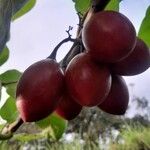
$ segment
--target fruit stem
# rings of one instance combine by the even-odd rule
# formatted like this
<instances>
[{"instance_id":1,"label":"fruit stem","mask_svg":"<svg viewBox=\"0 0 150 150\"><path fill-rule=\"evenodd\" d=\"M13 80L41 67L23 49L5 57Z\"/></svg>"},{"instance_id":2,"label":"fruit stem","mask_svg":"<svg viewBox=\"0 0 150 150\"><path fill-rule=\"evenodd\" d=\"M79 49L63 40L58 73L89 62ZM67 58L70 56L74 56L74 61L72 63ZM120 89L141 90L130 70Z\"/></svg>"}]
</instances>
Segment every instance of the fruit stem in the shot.
<instances>
[{"instance_id":1,"label":"fruit stem","mask_svg":"<svg viewBox=\"0 0 150 150\"><path fill-rule=\"evenodd\" d=\"M66 68L68 64L71 60L73 58L78 54L84 51L83 45L81 39L79 39L79 42L75 42L68 53L67 54L63 59L63 61L62 59L59 63L61 67L65 70L65 68Z\"/></svg>"},{"instance_id":2,"label":"fruit stem","mask_svg":"<svg viewBox=\"0 0 150 150\"><path fill-rule=\"evenodd\" d=\"M76 39L80 39L80 42L78 43L74 43L69 51L61 62L59 63L61 67L63 67L64 70L73 57L80 53L84 51L84 47L82 43L82 29L84 22L85 21L87 17L91 15L91 13L93 13L104 10L104 9L106 6L110 1L111 0L92 0L91 8L85 13L83 17L81 17L79 11L77 14L79 18L79 26L77 30L77 34Z\"/></svg>"},{"instance_id":3,"label":"fruit stem","mask_svg":"<svg viewBox=\"0 0 150 150\"><path fill-rule=\"evenodd\" d=\"M97 12L104 10L104 9L106 6L110 1L111 0L92 0L92 8L94 13Z\"/></svg>"},{"instance_id":4,"label":"fruit stem","mask_svg":"<svg viewBox=\"0 0 150 150\"><path fill-rule=\"evenodd\" d=\"M6 127L5 125L0 134L0 140L5 140L10 139L13 135L14 132L17 131L18 128L23 124L23 120L20 118L19 117L16 121L8 125L7 123Z\"/></svg>"},{"instance_id":5,"label":"fruit stem","mask_svg":"<svg viewBox=\"0 0 150 150\"><path fill-rule=\"evenodd\" d=\"M75 42L78 40L76 39L71 38L72 34L71 36L70 31L74 28L70 26L69 27L68 31L67 29L66 31L68 35L68 37L62 40L54 49L50 55L51 56L46 57L48 58L56 60L56 57L58 49L65 43L70 41L71 42Z\"/></svg>"}]
</instances>

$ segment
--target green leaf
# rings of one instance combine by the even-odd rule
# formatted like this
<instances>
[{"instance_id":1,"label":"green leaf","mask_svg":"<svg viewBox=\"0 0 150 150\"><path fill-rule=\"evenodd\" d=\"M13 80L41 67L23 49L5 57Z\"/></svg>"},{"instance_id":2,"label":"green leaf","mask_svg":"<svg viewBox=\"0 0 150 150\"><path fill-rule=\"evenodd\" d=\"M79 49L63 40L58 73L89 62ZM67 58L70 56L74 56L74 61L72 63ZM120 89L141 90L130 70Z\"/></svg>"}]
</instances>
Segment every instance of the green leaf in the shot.
<instances>
[{"instance_id":1,"label":"green leaf","mask_svg":"<svg viewBox=\"0 0 150 150\"><path fill-rule=\"evenodd\" d=\"M106 7L105 10L110 10L119 11L119 0L111 0Z\"/></svg>"},{"instance_id":2,"label":"green leaf","mask_svg":"<svg viewBox=\"0 0 150 150\"><path fill-rule=\"evenodd\" d=\"M17 83L12 83L14 84L9 84L5 85L6 90L7 94L14 98L15 100L16 96L16 91Z\"/></svg>"},{"instance_id":3,"label":"green leaf","mask_svg":"<svg viewBox=\"0 0 150 150\"><path fill-rule=\"evenodd\" d=\"M55 114L53 114L44 119L37 122L36 123L40 128L45 129L47 129L44 131L48 132L48 133L52 138L57 139L57 140L61 138L63 133L65 132L67 125L67 121Z\"/></svg>"},{"instance_id":4,"label":"green leaf","mask_svg":"<svg viewBox=\"0 0 150 150\"><path fill-rule=\"evenodd\" d=\"M36 0L30 0L26 3L25 4L20 10L16 12L12 18L12 20L14 20L20 17L28 12L35 6L36 2Z\"/></svg>"},{"instance_id":5,"label":"green leaf","mask_svg":"<svg viewBox=\"0 0 150 150\"><path fill-rule=\"evenodd\" d=\"M0 54L1 52L4 48L6 44L6 43L9 39L10 24L12 13L12 4L10 0L0 0Z\"/></svg>"},{"instance_id":6,"label":"green leaf","mask_svg":"<svg viewBox=\"0 0 150 150\"><path fill-rule=\"evenodd\" d=\"M9 56L9 49L6 47L5 47L0 54L0 67L2 65L8 60Z\"/></svg>"},{"instance_id":7,"label":"green leaf","mask_svg":"<svg viewBox=\"0 0 150 150\"><path fill-rule=\"evenodd\" d=\"M138 37L144 40L149 47L150 47L150 6L149 6L146 12L146 14L141 24L140 29L138 35Z\"/></svg>"},{"instance_id":8,"label":"green leaf","mask_svg":"<svg viewBox=\"0 0 150 150\"><path fill-rule=\"evenodd\" d=\"M1 99L1 93L2 87L1 80L0 82L0 101Z\"/></svg>"},{"instance_id":9,"label":"green leaf","mask_svg":"<svg viewBox=\"0 0 150 150\"><path fill-rule=\"evenodd\" d=\"M82 14L86 13L86 12L90 6L91 2L90 0L76 0L75 3L75 7L76 11Z\"/></svg>"},{"instance_id":10,"label":"green leaf","mask_svg":"<svg viewBox=\"0 0 150 150\"><path fill-rule=\"evenodd\" d=\"M31 0L11 0L12 2L12 13L14 14L18 12L22 7L24 7L27 2Z\"/></svg>"},{"instance_id":11,"label":"green leaf","mask_svg":"<svg viewBox=\"0 0 150 150\"><path fill-rule=\"evenodd\" d=\"M19 11L29 0L0 0L0 54L1 52L4 48L6 44L6 43L9 39L10 30L10 26L12 15Z\"/></svg>"},{"instance_id":12,"label":"green leaf","mask_svg":"<svg viewBox=\"0 0 150 150\"><path fill-rule=\"evenodd\" d=\"M16 106L15 100L11 97L9 97L6 101L5 103L0 110L0 114L3 119L10 123L11 122L15 121L18 116L18 112Z\"/></svg>"},{"instance_id":13,"label":"green leaf","mask_svg":"<svg viewBox=\"0 0 150 150\"><path fill-rule=\"evenodd\" d=\"M16 97L16 90L17 82L19 79L21 75L21 73L17 70L13 69L15 70L9 70L0 75L0 79L2 83L2 85L6 88L6 92L9 93L7 94L14 98Z\"/></svg>"},{"instance_id":14,"label":"green leaf","mask_svg":"<svg viewBox=\"0 0 150 150\"><path fill-rule=\"evenodd\" d=\"M9 84L14 83L18 81L21 75L21 72L17 71L19 70L11 69L13 70L9 70L5 72L0 75L0 79L3 85L4 84Z\"/></svg>"}]
</instances>

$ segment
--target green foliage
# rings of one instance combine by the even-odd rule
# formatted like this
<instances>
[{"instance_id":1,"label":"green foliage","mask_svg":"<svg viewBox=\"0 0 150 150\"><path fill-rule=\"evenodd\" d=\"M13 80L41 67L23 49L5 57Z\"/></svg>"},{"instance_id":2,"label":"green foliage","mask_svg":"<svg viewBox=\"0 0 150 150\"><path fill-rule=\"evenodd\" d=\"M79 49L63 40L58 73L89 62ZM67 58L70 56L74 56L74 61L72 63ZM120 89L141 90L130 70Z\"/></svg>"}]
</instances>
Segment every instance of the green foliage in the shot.
<instances>
[{"instance_id":1,"label":"green foliage","mask_svg":"<svg viewBox=\"0 0 150 150\"><path fill-rule=\"evenodd\" d=\"M9 49L6 47L5 47L0 54L0 66L1 66L8 60L9 56Z\"/></svg>"},{"instance_id":2,"label":"green foliage","mask_svg":"<svg viewBox=\"0 0 150 150\"><path fill-rule=\"evenodd\" d=\"M0 0L0 36L1 34L0 39L0 54L1 52L4 48L6 44L6 43L9 39L10 29L10 25L12 16L15 15L13 18L13 19L17 18L22 15L29 11L34 6L34 2L30 0L10 0L12 1L8 0L7 1L5 0ZM24 9L21 7L25 6L25 8ZM25 4L28 2L28 3L26 6Z\"/></svg>"},{"instance_id":3,"label":"green foliage","mask_svg":"<svg viewBox=\"0 0 150 150\"><path fill-rule=\"evenodd\" d=\"M75 3L75 7L76 11L81 13L82 14L86 13L86 12L89 8L91 4L91 0L76 0L74 1ZM119 11L119 0L111 0L107 6L106 5L106 10L112 10Z\"/></svg>"},{"instance_id":4,"label":"green foliage","mask_svg":"<svg viewBox=\"0 0 150 150\"><path fill-rule=\"evenodd\" d=\"M1 99L1 93L2 87L1 80L0 82L0 101Z\"/></svg>"},{"instance_id":5,"label":"green foliage","mask_svg":"<svg viewBox=\"0 0 150 150\"><path fill-rule=\"evenodd\" d=\"M3 150L10 150L10 148L8 144L4 141L1 141L0 144L0 149Z\"/></svg>"},{"instance_id":6,"label":"green foliage","mask_svg":"<svg viewBox=\"0 0 150 150\"><path fill-rule=\"evenodd\" d=\"M145 18L144 18L140 27L139 34L138 32L138 37L142 39L146 42L149 47L150 47L150 6L149 6L146 13Z\"/></svg>"},{"instance_id":7,"label":"green foliage","mask_svg":"<svg viewBox=\"0 0 150 150\"><path fill-rule=\"evenodd\" d=\"M7 0L8 1L4 0L0 0L0 36L1 34L0 39L0 54L1 52L4 48L6 43L9 39L9 38L10 22L12 14L12 4L11 2Z\"/></svg>"},{"instance_id":8,"label":"green foliage","mask_svg":"<svg viewBox=\"0 0 150 150\"><path fill-rule=\"evenodd\" d=\"M5 103L0 110L0 113L1 117L9 123L15 121L18 115L18 112L16 108L15 100L11 97L9 97L6 101Z\"/></svg>"},{"instance_id":9,"label":"green foliage","mask_svg":"<svg viewBox=\"0 0 150 150\"><path fill-rule=\"evenodd\" d=\"M40 140L36 140L36 137L39 137L38 139L40 139L40 137L39 134L34 134L29 136L29 134L16 134L14 137L14 139L18 140L15 142L13 139L13 141L8 143L4 142L0 144L0 149L5 150L4 147L6 147L6 150L16 150L18 147L18 150L25 149L25 147L28 147L28 149L35 149L40 150L38 149L51 150L101 150L99 146L94 143L90 141L84 142L86 143L81 143L80 139L78 138L72 141L72 142L54 141L53 141L46 139L44 141L44 138L42 143Z\"/></svg>"},{"instance_id":10,"label":"green foliage","mask_svg":"<svg viewBox=\"0 0 150 150\"><path fill-rule=\"evenodd\" d=\"M90 6L90 2L91 4L90 0L75 0L75 7L76 11L82 14L83 14L87 11Z\"/></svg>"},{"instance_id":11,"label":"green foliage","mask_svg":"<svg viewBox=\"0 0 150 150\"><path fill-rule=\"evenodd\" d=\"M55 143L57 142L51 144L49 143L46 144L45 149L48 150L101 150L101 148L93 142L89 141L91 140L84 142L86 143L81 143L80 139L78 138L74 140L71 142L62 143L64 142L59 142Z\"/></svg>"},{"instance_id":12,"label":"green foliage","mask_svg":"<svg viewBox=\"0 0 150 150\"><path fill-rule=\"evenodd\" d=\"M138 127L128 127L127 131L125 128L121 134L122 140L124 141L123 144L113 144L109 147L113 148L112 147L116 150L149 150L150 148L150 128L145 128L141 126L136 126Z\"/></svg>"},{"instance_id":13,"label":"green foliage","mask_svg":"<svg viewBox=\"0 0 150 150\"><path fill-rule=\"evenodd\" d=\"M12 11L13 15L17 12L23 7L24 7L25 4L29 1L31 0L12 0Z\"/></svg>"},{"instance_id":14,"label":"green foliage","mask_svg":"<svg viewBox=\"0 0 150 150\"><path fill-rule=\"evenodd\" d=\"M13 70L9 70L5 72L0 75L0 80L3 86L5 87L8 94L9 95L13 98L15 98L16 88L17 82L19 79L21 75L21 72L17 71L19 70L11 69Z\"/></svg>"},{"instance_id":15,"label":"green foliage","mask_svg":"<svg viewBox=\"0 0 150 150\"><path fill-rule=\"evenodd\" d=\"M9 70L5 72L0 75L0 79L3 85L4 84L8 84L17 82L21 75L21 72L17 71L19 70L11 69L13 70Z\"/></svg>"},{"instance_id":16,"label":"green foliage","mask_svg":"<svg viewBox=\"0 0 150 150\"><path fill-rule=\"evenodd\" d=\"M119 0L111 0L106 7L105 10L112 10L119 11Z\"/></svg>"},{"instance_id":17,"label":"green foliage","mask_svg":"<svg viewBox=\"0 0 150 150\"><path fill-rule=\"evenodd\" d=\"M11 83L13 84L8 84L4 86L6 89L7 94L11 96L11 97L15 99L16 97L16 89L17 83Z\"/></svg>"},{"instance_id":18,"label":"green foliage","mask_svg":"<svg viewBox=\"0 0 150 150\"><path fill-rule=\"evenodd\" d=\"M54 113L54 114L51 115L44 119L37 122L36 123L40 128L45 129L46 133L50 134L48 135L55 139L57 139L57 140L61 138L62 135L65 131L67 127L67 121L60 117Z\"/></svg>"},{"instance_id":19,"label":"green foliage","mask_svg":"<svg viewBox=\"0 0 150 150\"><path fill-rule=\"evenodd\" d=\"M14 20L20 17L31 10L35 5L36 4L36 0L30 0L23 6L25 7L23 7L13 15L12 20Z\"/></svg>"},{"instance_id":20,"label":"green foliage","mask_svg":"<svg viewBox=\"0 0 150 150\"><path fill-rule=\"evenodd\" d=\"M33 134L29 134L21 133L22 134L18 134L14 135L14 139L18 141L25 142L29 142L35 140L41 139L42 138L46 138L46 136L40 133Z\"/></svg>"}]
</instances>

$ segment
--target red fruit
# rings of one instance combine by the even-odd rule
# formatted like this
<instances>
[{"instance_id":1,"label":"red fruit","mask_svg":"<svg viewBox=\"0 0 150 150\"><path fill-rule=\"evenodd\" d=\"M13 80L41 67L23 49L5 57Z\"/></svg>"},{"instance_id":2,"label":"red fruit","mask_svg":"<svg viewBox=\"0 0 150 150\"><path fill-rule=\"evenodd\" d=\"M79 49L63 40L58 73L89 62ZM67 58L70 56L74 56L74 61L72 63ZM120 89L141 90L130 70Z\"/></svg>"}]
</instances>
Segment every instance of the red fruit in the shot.
<instances>
[{"instance_id":1,"label":"red fruit","mask_svg":"<svg viewBox=\"0 0 150 150\"><path fill-rule=\"evenodd\" d=\"M124 16L124 15L118 12L112 11L102 11L92 15L85 23L83 27L82 35L83 39L83 43L85 47L96 61L103 62L116 62L122 59L128 55L131 52L135 45L136 39L136 34L135 29L133 25L128 18Z\"/></svg>"},{"instance_id":2,"label":"red fruit","mask_svg":"<svg viewBox=\"0 0 150 150\"><path fill-rule=\"evenodd\" d=\"M126 112L129 100L129 95L127 86L124 80L121 76L112 76L112 86L109 94L105 100L99 105L98 106L100 109L108 113L116 115L122 115L126 113L124 112Z\"/></svg>"},{"instance_id":3,"label":"red fruit","mask_svg":"<svg viewBox=\"0 0 150 150\"><path fill-rule=\"evenodd\" d=\"M131 54L122 60L116 63L112 64L111 68L114 73L120 75L136 75L141 73L148 69L150 66L150 51L146 44L145 43L145 42L140 39L137 38L136 46L135 47Z\"/></svg>"},{"instance_id":4,"label":"red fruit","mask_svg":"<svg viewBox=\"0 0 150 150\"><path fill-rule=\"evenodd\" d=\"M50 59L46 59L35 63L25 70L25 71L21 77L17 86L17 89L16 94L17 100L16 104L19 112L20 112L20 115L24 122L30 122L37 121L46 117L55 110L60 98L62 94L64 79L63 73L58 64L55 60Z\"/></svg>"},{"instance_id":5,"label":"red fruit","mask_svg":"<svg viewBox=\"0 0 150 150\"><path fill-rule=\"evenodd\" d=\"M72 99L74 98L71 98L68 94L64 94L62 97L60 102L56 109L56 111L55 111L58 115L67 120L71 120L78 116L78 115L81 111L82 110L82 106L77 103Z\"/></svg>"},{"instance_id":6,"label":"red fruit","mask_svg":"<svg viewBox=\"0 0 150 150\"><path fill-rule=\"evenodd\" d=\"M70 95L74 98L76 102L83 106L95 106L102 102L105 99L109 92L111 84L111 76L109 71L108 68L103 65L99 65L99 66L92 61L90 55L89 55L86 53L81 53L72 59L67 68L66 71L65 77L68 91Z\"/></svg>"}]
</instances>

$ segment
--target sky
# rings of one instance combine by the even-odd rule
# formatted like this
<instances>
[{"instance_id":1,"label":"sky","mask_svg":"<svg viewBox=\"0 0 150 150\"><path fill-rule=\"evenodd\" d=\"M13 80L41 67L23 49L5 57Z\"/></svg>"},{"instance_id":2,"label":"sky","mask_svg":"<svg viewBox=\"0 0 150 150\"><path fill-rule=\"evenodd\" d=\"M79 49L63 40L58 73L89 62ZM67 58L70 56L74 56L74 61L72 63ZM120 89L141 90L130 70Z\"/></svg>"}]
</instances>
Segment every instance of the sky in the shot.
<instances>
[{"instance_id":1,"label":"sky","mask_svg":"<svg viewBox=\"0 0 150 150\"><path fill-rule=\"evenodd\" d=\"M11 23L11 36L10 40L7 44L10 50L10 56L8 61L0 68L0 72L3 72L9 69L17 69L23 71L29 66L35 62L45 58L49 55L56 45L63 39L67 37L65 30L67 30L69 26L74 26L73 31L71 31L72 36L75 38L78 21L78 17L75 11L74 7L74 3L70 0L57 0L53 1L47 0L37 0L35 7L28 13L22 17ZM135 26L137 32L140 26L140 23L145 14L146 9L150 4L150 0L122 0L120 7L120 12L127 16ZM132 83L136 84L133 89L129 86L130 95L134 95L150 99L150 69L142 74L136 76L130 77L126 77L125 79L128 85ZM62 59L68 51L72 44L73 43L67 43L62 46L59 50L57 59L58 61Z\"/></svg>"}]
</instances>

